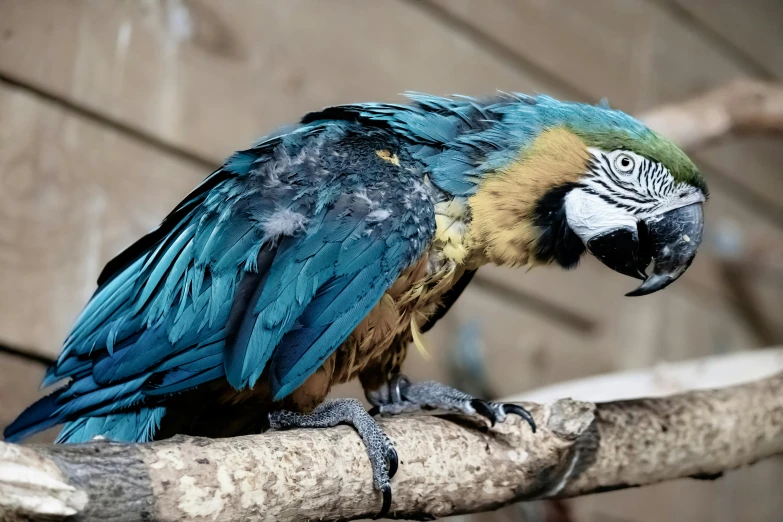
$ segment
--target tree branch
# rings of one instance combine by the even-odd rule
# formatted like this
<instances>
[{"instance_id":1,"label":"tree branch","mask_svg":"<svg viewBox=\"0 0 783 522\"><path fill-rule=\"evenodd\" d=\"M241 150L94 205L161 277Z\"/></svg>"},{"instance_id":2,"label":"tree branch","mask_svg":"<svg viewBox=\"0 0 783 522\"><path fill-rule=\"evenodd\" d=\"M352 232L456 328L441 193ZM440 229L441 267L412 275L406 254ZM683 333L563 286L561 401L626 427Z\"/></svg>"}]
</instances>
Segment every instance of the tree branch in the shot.
<instances>
[{"instance_id":1,"label":"tree branch","mask_svg":"<svg viewBox=\"0 0 783 522\"><path fill-rule=\"evenodd\" d=\"M546 405L529 405L540 428L536 435L516 419L488 430L466 418L413 417L382 420L383 427L395 442L401 462L394 486L393 517L423 519L487 510L516 501L573 496L652 483L682 477L708 478L783 451L783 373L757 382L719 390L695 391L663 398L627 400L599 404L562 400ZM35 517L58 521L77 514L80 520L266 520L339 520L371 517L380 509L380 496L372 487L371 469L360 439L351 428L343 426L324 430L300 430L218 440L183 437L141 445L95 442L89 444L20 446L0 443L0 520L13 521Z\"/></svg>"},{"instance_id":2,"label":"tree branch","mask_svg":"<svg viewBox=\"0 0 783 522\"><path fill-rule=\"evenodd\" d=\"M738 80L682 103L678 103L662 106L643 114L639 117L652 129L666 136L684 148L694 148L734 131L754 131L783 132L783 83L771 83L758 80L743 79Z\"/></svg>"},{"instance_id":3,"label":"tree branch","mask_svg":"<svg viewBox=\"0 0 783 522\"><path fill-rule=\"evenodd\" d=\"M646 397L663 397L695 390L706 390L735 386L770 377L783 369L783 347L772 347L761 350L735 352L675 362L660 362L649 368L622 371L596 375L560 382L530 390L504 398L504 401L548 403L563 397L568 397L583 401L604 402Z\"/></svg>"}]
</instances>

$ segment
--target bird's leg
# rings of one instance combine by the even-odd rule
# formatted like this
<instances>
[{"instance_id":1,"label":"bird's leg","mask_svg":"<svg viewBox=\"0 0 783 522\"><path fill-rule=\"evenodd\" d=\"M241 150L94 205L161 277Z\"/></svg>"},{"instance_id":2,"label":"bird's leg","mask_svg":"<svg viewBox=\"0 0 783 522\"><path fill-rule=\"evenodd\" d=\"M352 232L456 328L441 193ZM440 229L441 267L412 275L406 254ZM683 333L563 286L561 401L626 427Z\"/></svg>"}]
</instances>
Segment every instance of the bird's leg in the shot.
<instances>
[{"instance_id":1,"label":"bird's leg","mask_svg":"<svg viewBox=\"0 0 783 522\"><path fill-rule=\"evenodd\" d=\"M366 411L360 401L353 399L334 399L323 403L310 413L304 414L282 410L269 413L270 428L274 429L297 428L322 428L334 426L340 424L350 424L355 428L362 439L369 455L373 472L374 486L383 493L383 503L378 518L385 516L388 512L391 504L392 496L390 480L397 471L398 463L398 458L392 442L385 434L377 423Z\"/></svg>"},{"instance_id":2,"label":"bird's leg","mask_svg":"<svg viewBox=\"0 0 783 522\"><path fill-rule=\"evenodd\" d=\"M530 413L522 407L515 404L491 402L475 398L454 388L432 381L417 383L411 383L403 374L396 374L378 389L365 392L367 398L374 407L370 410L370 414L392 415L423 410L433 410L437 409L453 412L459 412L469 415L480 415L488 419L493 426L497 422L503 422L509 414L516 414L523 418L535 433L536 428L535 423Z\"/></svg>"}]
</instances>

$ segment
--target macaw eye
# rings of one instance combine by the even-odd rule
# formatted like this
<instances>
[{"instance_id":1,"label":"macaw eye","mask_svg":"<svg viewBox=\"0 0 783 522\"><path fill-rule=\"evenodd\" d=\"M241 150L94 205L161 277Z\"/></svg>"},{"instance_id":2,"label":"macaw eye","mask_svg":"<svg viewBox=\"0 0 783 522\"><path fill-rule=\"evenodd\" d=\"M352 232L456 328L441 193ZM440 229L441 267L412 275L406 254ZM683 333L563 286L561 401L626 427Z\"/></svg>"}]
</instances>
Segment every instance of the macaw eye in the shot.
<instances>
[{"instance_id":1,"label":"macaw eye","mask_svg":"<svg viewBox=\"0 0 783 522\"><path fill-rule=\"evenodd\" d=\"M614 162L615 169L619 172L625 174L629 174L633 172L635 167L635 159L628 154L621 153L616 156Z\"/></svg>"}]
</instances>

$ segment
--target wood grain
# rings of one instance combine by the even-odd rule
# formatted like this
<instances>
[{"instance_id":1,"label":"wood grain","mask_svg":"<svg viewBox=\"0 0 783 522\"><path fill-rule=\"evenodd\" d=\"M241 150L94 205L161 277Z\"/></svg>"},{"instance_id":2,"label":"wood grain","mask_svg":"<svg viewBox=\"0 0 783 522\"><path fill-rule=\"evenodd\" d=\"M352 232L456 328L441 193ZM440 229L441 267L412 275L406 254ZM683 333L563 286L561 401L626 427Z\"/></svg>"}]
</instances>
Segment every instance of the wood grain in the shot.
<instances>
[{"instance_id":1,"label":"wood grain","mask_svg":"<svg viewBox=\"0 0 783 522\"><path fill-rule=\"evenodd\" d=\"M702 481L683 479L640 488L583 497L568 501L575 520L595 522L722 522L747 521L776 521L783 510L783 497L771 493L771 484L779 484L783 478L783 458L777 456L748 467L727 472L722 478L714 481Z\"/></svg>"},{"instance_id":2,"label":"wood grain","mask_svg":"<svg viewBox=\"0 0 783 522\"><path fill-rule=\"evenodd\" d=\"M783 78L783 64L780 57L783 46L783 33L780 28L783 23L783 4L776 0L748 0L741 2L730 0L673 0L680 6L750 59L757 63L778 78Z\"/></svg>"},{"instance_id":3,"label":"wood grain","mask_svg":"<svg viewBox=\"0 0 783 522\"><path fill-rule=\"evenodd\" d=\"M512 69L460 35L403 2L360 2L255 1L213 2L194 0L155 2L105 2L101 0L78 0L65 3L51 0L5 0L0 29L0 71L87 106L186 149L219 160L277 126L294 121L309 111L340 102L395 100L402 91L416 90L441 94L481 94L499 89L563 93L532 75Z\"/></svg>"},{"instance_id":4,"label":"wood grain","mask_svg":"<svg viewBox=\"0 0 783 522\"><path fill-rule=\"evenodd\" d=\"M40 398L45 394L38 386L44 375L45 368L38 363L0 352L0 439L4 428L13 421L20 412L31 403ZM32 437L30 442L53 442L56 431L50 430Z\"/></svg>"},{"instance_id":5,"label":"wood grain","mask_svg":"<svg viewBox=\"0 0 783 522\"><path fill-rule=\"evenodd\" d=\"M0 86L0 251L0 332L4 340L15 345L32 348L53 357L59 353L60 345L73 321L94 290L98 273L108 259L156 225L165 214L206 175L187 164L151 150L123 136L77 117L20 91Z\"/></svg>"}]
</instances>

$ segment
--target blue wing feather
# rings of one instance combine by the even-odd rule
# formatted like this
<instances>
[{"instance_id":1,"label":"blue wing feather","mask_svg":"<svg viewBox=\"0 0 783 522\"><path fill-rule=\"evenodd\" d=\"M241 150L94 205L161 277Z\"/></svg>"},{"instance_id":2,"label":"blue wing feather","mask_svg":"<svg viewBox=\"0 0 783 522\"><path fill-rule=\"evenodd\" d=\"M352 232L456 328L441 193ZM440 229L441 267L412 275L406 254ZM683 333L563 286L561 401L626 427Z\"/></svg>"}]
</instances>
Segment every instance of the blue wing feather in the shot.
<instances>
[{"instance_id":1,"label":"blue wing feather","mask_svg":"<svg viewBox=\"0 0 783 522\"><path fill-rule=\"evenodd\" d=\"M196 189L154 230L107 265L96 292L77 321L54 368L47 374L46 384L70 377L70 384L27 410L5 433L12 440L60 422L67 422L59 441L74 442L100 434L120 440L149 440L161 422L169 396L223 378L237 389L252 387L268 367L275 400L283 397L300 385L350 334L404 268L416 260L428 245L434 231L432 200L422 196L420 169L401 168L379 159L375 152L380 146L396 149L402 161L415 162L387 132L376 130L377 136L356 125L335 121L303 125L288 134L271 137L250 150L238 152ZM451 129L416 128L432 142L449 138ZM379 222L372 212L381 207L389 217Z\"/></svg>"},{"instance_id":2,"label":"blue wing feather","mask_svg":"<svg viewBox=\"0 0 783 522\"><path fill-rule=\"evenodd\" d=\"M159 427L166 408L160 407L153 408L142 408L112 415L83 417L67 423L61 432L56 441L74 443L91 441L96 435L101 435L110 440L137 442L141 443L150 441Z\"/></svg>"}]
</instances>

